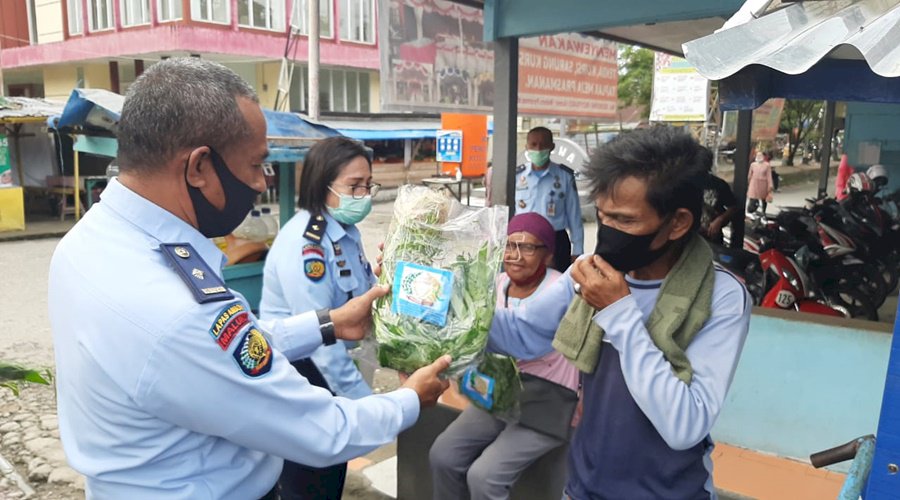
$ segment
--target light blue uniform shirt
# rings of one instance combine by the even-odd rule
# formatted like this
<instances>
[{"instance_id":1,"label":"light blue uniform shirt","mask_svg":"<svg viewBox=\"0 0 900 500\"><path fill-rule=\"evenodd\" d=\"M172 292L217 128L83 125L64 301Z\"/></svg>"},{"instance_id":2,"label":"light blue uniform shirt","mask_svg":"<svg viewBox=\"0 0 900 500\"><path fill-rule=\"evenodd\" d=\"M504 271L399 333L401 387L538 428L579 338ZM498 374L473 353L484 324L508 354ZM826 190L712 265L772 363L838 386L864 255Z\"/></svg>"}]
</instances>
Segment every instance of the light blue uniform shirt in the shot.
<instances>
[{"instance_id":1,"label":"light blue uniform shirt","mask_svg":"<svg viewBox=\"0 0 900 500\"><path fill-rule=\"evenodd\" d=\"M257 499L271 489L280 475L284 459L319 467L344 462L394 440L399 432L414 424L420 407L416 393L409 388L356 401L338 397L310 385L288 362L308 355L322 344L315 313L261 323L249 312L250 325L260 329L272 347L267 372L250 377L240 366L241 334L223 347L210 333L225 309L239 304L249 311L246 301L237 292L233 300L200 304L160 251L160 243L188 243L220 278L224 255L189 224L112 180L101 199L59 244L51 261L48 302L56 357L59 427L69 465L86 476L87 498L168 499Z\"/></svg>"},{"instance_id":2,"label":"light blue uniform shirt","mask_svg":"<svg viewBox=\"0 0 900 500\"><path fill-rule=\"evenodd\" d=\"M362 248L360 232L355 226L344 227L325 213L326 228L321 242L316 242L304 236L311 214L302 209L280 231L266 259L260 313L260 317L265 320L283 318L305 312L325 308L339 308L351 298L365 293L376 281ZM340 396L356 399L373 394L346 349L355 345L339 341L331 346L321 346L313 353L312 358L332 390ZM319 275L312 263L317 261L324 262L324 274Z\"/></svg>"},{"instance_id":3,"label":"light blue uniform shirt","mask_svg":"<svg viewBox=\"0 0 900 500\"><path fill-rule=\"evenodd\" d=\"M535 212L545 217L556 231L568 230L572 246L572 255L580 255L584 253L584 231L578 194L573 174L552 162L545 170L533 171L530 161L517 167L515 191L515 213Z\"/></svg>"}]
</instances>

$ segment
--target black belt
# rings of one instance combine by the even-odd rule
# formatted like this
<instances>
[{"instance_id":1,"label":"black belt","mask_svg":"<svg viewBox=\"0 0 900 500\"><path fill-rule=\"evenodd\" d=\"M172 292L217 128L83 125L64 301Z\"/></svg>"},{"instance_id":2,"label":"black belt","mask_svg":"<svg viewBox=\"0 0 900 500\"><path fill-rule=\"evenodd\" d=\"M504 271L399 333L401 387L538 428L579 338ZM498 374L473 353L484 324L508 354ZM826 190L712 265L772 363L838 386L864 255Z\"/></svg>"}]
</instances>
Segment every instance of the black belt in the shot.
<instances>
[{"instance_id":1,"label":"black belt","mask_svg":"<svg viewBox=\"0 0 900 500\"><path fill-rule=\"evenodd\" d=\"M307 379L312 385L326 389L330 391L334 394L321 372L310 358L303 358L291 363L299 373Z\"/></svg>"}]
</instances>

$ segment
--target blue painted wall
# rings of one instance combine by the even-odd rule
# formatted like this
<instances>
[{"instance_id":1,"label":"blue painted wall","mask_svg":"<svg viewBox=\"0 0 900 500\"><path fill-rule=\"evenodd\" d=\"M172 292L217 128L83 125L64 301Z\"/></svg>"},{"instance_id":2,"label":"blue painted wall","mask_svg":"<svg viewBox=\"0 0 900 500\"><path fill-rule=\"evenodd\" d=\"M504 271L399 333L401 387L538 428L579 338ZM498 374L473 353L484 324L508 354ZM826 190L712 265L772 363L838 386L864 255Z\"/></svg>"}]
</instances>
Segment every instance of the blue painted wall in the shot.
<instances>
[{"instance_id":1,"label":"blue painted wall","mask_svg":"<svg viewBox=\"0 0 900 500\"><path fill-rule=\"evenodd\" d=\"M766 312L754 312L749 333L734 380L721 415L712 433L715 440L780 456L807 460L810 453L841 444L861 435L874 433L877 428L892 338L885 325L847 320L841 321L845 326L824 323L809 315L773 316Z\"/></svg>"},{"instance_id":2,"label":"blue painted wall","mask_svg":"<svg viewBox=\"0 0 900 500\"><path fill-rule=\"evenodd\" d=\"M845 151L851 164L858 169L866 170L870 165L861 163L858 158L859 144L863 142L879 142L881 146L881 163L888 168L890 181L887 189L892 190L900 189L900 105L850 102L847 106L847 115L845 127Z\"/></svg>"}]
</instances>

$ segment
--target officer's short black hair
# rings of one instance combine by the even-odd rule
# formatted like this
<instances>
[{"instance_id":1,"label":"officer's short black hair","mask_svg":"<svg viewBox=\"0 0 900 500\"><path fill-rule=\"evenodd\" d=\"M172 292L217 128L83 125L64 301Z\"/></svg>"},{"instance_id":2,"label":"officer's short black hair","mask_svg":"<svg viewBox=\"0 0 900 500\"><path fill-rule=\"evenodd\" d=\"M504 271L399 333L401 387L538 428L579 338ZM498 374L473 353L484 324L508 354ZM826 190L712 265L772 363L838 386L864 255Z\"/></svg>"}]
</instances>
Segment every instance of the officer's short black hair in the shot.
<instances>
[{"instance_id":1,"label":"officer's short black hair","mask_svg":"<svg viewBox=\"0 0 900 500\"><path fill-rule=\"evenodd\" d=\"M552 131L544 126L533 127L530 131L529 129L528 135L535 134L540 134L544 135L547 139L549 143L553 143L553 138Z\"/></svg>"},{"instance_id":2,"label":"officer's short black hair","mask_svg":"<svg viewBox=\"0 0 900 500\"><path fill-rule=\"evenodd\" d=\"M647 182L647 200L660 217L670 215L680 208L688 209L693 215L695 230L699 225L703 200L702 187L711 159L710 151L704 148L689 134L667 126L657 126L621 134L611 141L596 149L583 172L590 184L593 200L602 194L609 195L614 191L620 182L629 177L634 177Z\"/></svg>"},{"instance_id":3,"label":"officer's short black hair","mask_svg":"<svg viewBox=\"0 0 900 500\"><path fill-rule=\"evenodd\" d=\"M370 172L372 164L367 150L361 142L345 137L332 137L320 141L310 148L304 161L300 181L298 205L300 209L306 210L313 214L320 214L326 211L326 201L329 186L337 179L344 167L357 157L362 156L368 161Z\"/></svg>"}]
</instances>

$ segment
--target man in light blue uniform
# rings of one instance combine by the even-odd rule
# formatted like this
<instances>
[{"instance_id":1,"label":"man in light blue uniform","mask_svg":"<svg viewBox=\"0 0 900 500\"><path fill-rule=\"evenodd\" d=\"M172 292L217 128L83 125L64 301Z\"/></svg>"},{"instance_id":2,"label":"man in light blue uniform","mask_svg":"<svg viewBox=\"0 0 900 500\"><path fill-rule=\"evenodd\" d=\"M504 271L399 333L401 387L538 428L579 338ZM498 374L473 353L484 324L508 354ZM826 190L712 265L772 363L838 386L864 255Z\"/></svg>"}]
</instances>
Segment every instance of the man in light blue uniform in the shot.
<instances>
[{"instance_id":1,"label":"man in light blue uniform","mask_svg":"<svg viewBox=\"0 0 900 500\"><path fill-rule=\"evenodd\" d=\"M572 262L572 257L583 254L584 230L578 193L575 181L575 175L571 168L551 162L550 154L554 148L551 130L543 127L536 127L527 134L526 154L529 160L516 168L515 203L515 213L537 212L550 221L556 233L556 251L554 255L553 267L561 272L565 271Z\"/></svg>"},{"instance_id":2,"label":"man in light blue uniform","mask_svg":"<svg viewBox=\"0 0 900 500\"><path fill-rule=\"evenodd\" d=\"M327 391L311 386L289 363L338 338L356 340L366 335L372 301L387 292L376 287L338 310L313 312L270 322L257 321L244 298L223 285L224 256L208 238L228 234L243 220L265 183L261 163L268 154L265 122L254 91L229 68L197 59L170 59L152 66L129 89L118 127L120 178L110 182L100 202L62 239L51 261L48 302L56 356L60 432L69 465L86 476L87 498L165 499L237 499L278 498L273 488L285 458L320 467L354 458L390 441L417 419L420 406L431 405L446 386L436 375L450 363L446 358L413 374L401 390L356 401L334 397Z\"/></svg>"},{"instance_id":3,"label":"man in light blue uniform","mask_svg":"<svg viewBox=\"0 0 900 500\"><path fill-rule=\"evenodd\" d=\"M326 213L322 215L321 225L325 232L316 240L303 235L311 228L309 212L301 211L282 228L267 257L262 298L260 305L260 317L265 319L285 317L300 313L299 305L306 305L305 309L325 307L331 304L341 304L351 298L361 296L373 286L376 280L362 249L360 232L355 225L344 227ZM321 347L314 352L311 358L333 392L340 396L356 399L371 395L372 391L346 350L355 347L356 343L340 341L334 345ZM312 279L304 273L303 259L310 256L324 260L323 275L317 279ZM314 254L304 255L304 252L320 252L325 255ZM293 245L298 241L304 241L305 245Z\"/></svg>"}]
</instances>

